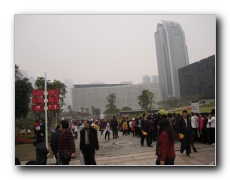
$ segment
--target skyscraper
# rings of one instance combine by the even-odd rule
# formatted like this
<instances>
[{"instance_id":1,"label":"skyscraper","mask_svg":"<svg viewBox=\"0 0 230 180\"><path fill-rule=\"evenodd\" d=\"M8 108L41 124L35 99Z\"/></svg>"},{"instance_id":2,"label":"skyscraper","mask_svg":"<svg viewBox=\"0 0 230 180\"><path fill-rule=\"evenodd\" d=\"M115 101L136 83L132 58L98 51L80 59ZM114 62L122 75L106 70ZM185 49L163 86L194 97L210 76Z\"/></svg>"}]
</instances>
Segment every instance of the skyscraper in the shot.
<instances>
[{"instance_id":1,"label":"skyscraper","mask_svg":"<svg viewBox=\"0 0 230 180\"><path fill-rule=\"evenodd\" d=\"M146 75L143 77L143 83L150 83L151 81L150 80L150 76Z\"/></svg>"},{"instance_id":2,"label":"skyscraper","mask_svg":"<svg viewBox=\"0 0 230 180\"><path fill-rule=\"evenodd\" d=\"M157 58L158 67L159 81L163 99L166 99L170 97L180 97L180 89L178 75L178 69L179 69L189 64L187 48L186 42L184 33L179 23L167 21L162 21L162 24L158 23L157 27L157 31L155 33L155 39Z\"/></svg>"}]
</instances>

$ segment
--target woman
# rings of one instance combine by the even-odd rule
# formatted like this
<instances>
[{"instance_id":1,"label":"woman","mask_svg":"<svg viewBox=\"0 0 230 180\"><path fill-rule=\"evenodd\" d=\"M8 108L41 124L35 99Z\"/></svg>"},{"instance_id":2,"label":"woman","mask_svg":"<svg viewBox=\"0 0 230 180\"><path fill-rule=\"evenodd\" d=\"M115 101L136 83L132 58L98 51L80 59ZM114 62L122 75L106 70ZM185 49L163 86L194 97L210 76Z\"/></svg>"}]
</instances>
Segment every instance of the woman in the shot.
<instances>
[{"instance_id":1,"label":"woman","mask_svg":"<svg viewBox=\"0 0 230 180\"><path fill-rule=\"evenodd\" d=\"M60 123L60 130L59 143L58 154L57 154L60 161L61 165L69 165L69 163L71 159L71 157L75 157L75 147L72 134L70 130L69 129L69 122L66 120L62 120Z\"/></svg>"},{"instance_id":2,"label":"woman","mask_svg":"<svg viewBox=\"0 0 230 180\"><path fill-rule=\"evenodd\" d=\"M175 139L174 132L167 119L163 119L158 123L159 133L157 151L157 156L156 165L174 165L175 158L176 156L174 148Z\"/></svg>"},{"instance_id":3,"label":"woman","mask_svg":"<svg viewBox=\"0 0 230 180\"><path fill-rule=\"evenodd\" d=\"M105 141L108 134L108 140L110 140L110 132L111 130L109 121L108 120L105 126Z\"/></svg>"}]
</instances>

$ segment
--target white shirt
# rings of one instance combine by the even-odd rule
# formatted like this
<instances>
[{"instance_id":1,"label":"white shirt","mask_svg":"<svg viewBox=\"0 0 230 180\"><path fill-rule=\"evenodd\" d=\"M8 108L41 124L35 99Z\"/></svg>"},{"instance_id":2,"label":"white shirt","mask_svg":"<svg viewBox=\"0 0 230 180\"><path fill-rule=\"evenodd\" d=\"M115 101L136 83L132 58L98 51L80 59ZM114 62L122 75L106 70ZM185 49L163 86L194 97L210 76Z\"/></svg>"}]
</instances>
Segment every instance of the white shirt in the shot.
<instances>
[{"instance_id":1,"label":"white shirt","mask_svg":"<svg viewBox=\"0 0 230 180\"><path fill-rule=\"evenodd\" d=\"M210 123L211 128L215 128L215 117L213 116L210 118L208 118L208 123Z\"/></svg>"},{"instance_id":2,"label":"white shirt","mask_svg":"<svg viewBox=\"0 0 230 180\"><path fill-rule=\"evenodd\" d=\"M192 128L198 128L198 117L196 117L195 115L191 117L191 124Z\"/></svg>"}]
</instances>

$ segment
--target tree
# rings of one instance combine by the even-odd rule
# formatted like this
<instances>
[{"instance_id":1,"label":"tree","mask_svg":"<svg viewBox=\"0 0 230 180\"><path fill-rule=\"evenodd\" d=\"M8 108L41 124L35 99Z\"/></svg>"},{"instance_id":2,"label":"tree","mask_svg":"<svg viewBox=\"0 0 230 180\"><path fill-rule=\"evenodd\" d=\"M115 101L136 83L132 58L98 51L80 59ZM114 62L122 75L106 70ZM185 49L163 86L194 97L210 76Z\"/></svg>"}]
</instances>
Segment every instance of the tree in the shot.
<instances>
[{"instance_id":1,"label":"tree","mask_svg":"<svg viewBox=\"0 0 230 180\"><path fill-rule=\"evenodd\" d=\"M119 109L117 109L115 104L116 100L116 98L115 94L111 94L106 98L108 102L108 104L104 107L108 108L103 112L106 114L111 114L109 115L116 113L120 112L119 111Z\"/></svg>"},{"instance_id":2,"label":"tree","mask_svg":"<svg viewBox=\"0 0 230 180\"><path fill-rule=\"evenodd\" d=\"M32 86L28 79L23 77L19 69L19 66L15 65L15 118L18 119L22 118L23 117L27 117L28 114L30 110L29 103L30 105L30 99L32 90Z\"/></svg>"},{"instance_id":3,"label":"tree","mask_svg":"<svg viewBox=\"0 0 230 180\"><path fill-rule=\"evenodd\" d=\"M121 110L122 111L131 111L133 109L131 107L125 106L126 107L122 107Z\"/></svg>"},{"instance_id":4,"label":"tree","mask_svg":"<svg viewBox=\"0 0 230 180\"><path fill-rule=\"evenodd\" d=\"M147 112L145 113L150 112L151 108L152 109L154 101L154 93L148 90L143 90L141 95L139 97L138 95L139 102L138 102L141 108Z\"/></svg>"}]
</instances>

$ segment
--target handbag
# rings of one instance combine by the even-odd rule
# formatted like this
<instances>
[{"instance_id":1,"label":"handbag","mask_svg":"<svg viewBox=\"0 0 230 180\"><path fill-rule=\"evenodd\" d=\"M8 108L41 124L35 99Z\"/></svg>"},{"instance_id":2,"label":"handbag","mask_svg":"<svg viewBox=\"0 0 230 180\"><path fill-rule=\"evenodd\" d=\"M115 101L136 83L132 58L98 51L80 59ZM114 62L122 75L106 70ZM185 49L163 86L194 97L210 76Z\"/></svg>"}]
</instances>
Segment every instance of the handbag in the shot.
<instances>
[{"instance_id":1,"label":"handbag","mask_svg":"<svg viewBox=\"0 0 230 180\"><path fill-rule=\"evenodd\" d=\"M63 151L63 155L64 159L69 159L71 156L71 149L66 149Z\"/></svg>"},{"instance_id":2,"label":"handbag","mask_svg":"<svg viewBox=\"0 0 230 180\"><path fill-rule=\"evenodd\" d=\"M80 159L80 163L81 165L85 165L85 162L83 154L80 152L79 159Z\"/></svg>"}]
</instances>

